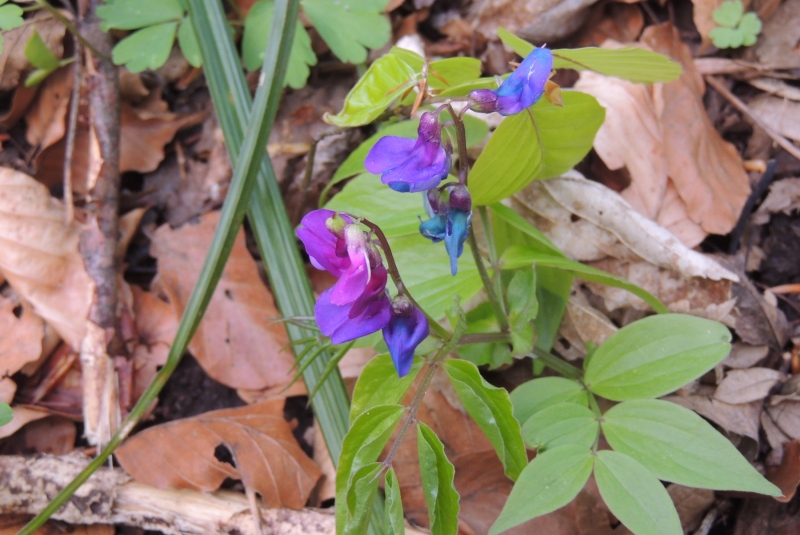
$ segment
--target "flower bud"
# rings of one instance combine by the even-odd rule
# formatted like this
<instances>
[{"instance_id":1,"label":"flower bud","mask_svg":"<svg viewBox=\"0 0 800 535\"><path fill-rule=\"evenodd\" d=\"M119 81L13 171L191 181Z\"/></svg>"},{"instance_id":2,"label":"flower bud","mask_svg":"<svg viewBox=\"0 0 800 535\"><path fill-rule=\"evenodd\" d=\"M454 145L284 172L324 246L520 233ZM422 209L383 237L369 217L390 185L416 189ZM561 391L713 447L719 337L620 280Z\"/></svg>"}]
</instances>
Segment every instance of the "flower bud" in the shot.
<instances>
[{"instance_id":1,"label":"flower bud","mask_svg":"<svg viewBox=\"0 0 800 535\"><path fill-rule=\"evenodd\" d=\"M422 311L416 307L402 295L399 295L392 300L391 305L390 319L387 325L382 330L385 341L387 345L399 377L405 376L410 370L413 361L415 348L428 336L430 331L427 319Z\"/></svg>"},{"instance_id":2,"label":"flower bud","mask_svg":"<svg viewBox=\"0 0 800 535\"><path fill-rule=\"evenodd\" d=\"M497 110L497 95L493 90L487 89L477 89L470 92L468 96L470 106L472 110L484 113L490 113Z\"/></svg>"}]
</instances>

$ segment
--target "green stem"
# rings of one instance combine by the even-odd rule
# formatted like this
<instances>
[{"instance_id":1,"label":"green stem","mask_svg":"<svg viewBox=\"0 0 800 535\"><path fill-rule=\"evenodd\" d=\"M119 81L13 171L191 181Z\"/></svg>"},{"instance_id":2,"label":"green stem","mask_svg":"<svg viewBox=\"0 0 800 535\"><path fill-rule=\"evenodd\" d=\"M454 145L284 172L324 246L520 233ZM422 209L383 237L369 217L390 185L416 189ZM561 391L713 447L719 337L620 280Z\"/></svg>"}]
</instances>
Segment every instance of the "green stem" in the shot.
<instances>
[{"instance_id":1,"label":"green stem","mask_svg":"<svg viewBox=\"0 0 800 535\"><path fill-rule=\"evenodd\" d=\"M490 260L490 267L492 268L493 280L496 294L505 314L508 312L503 296L501 272L499 264L499 259L494 237L492 226L485 206L478 206L477 208L481 221L488 248Z\"/></svg>"},{"instance_id":2,"label":"green stem","mask_svg":"<svg viewBox=\"0 0 800 535\"><path fill-rule=\"evenodd\" d=\"M366 219L361 219L361 223L368 227L375 235L380 243L383 250L387 264L387 269L395 284L399 293L401 293L418 309L424 313L428 321L430 328L442 339L446 341L451 339L450 333L445 329L420 306L413 297L403 281L400 274L387 238L378 225Z\"/></svg>"},{"instance_id":3,"label":"green stem","mask_svg":"<svg viewBox=\"0 0 800 535\"><path fill-rule=\"evenodd\" d=\"M505 333L509 332L509 326L508 319L496 293L493 285L484 266L482 258L479 251L474 231L470 231L468 236L470 248L481 279L489 298L490 303L491 303L501 331Z\"/></svg>"},{"instance_id":4,"label":"green stem","mask_svg":"<svg viewBox=\"0 0 800 535\"><path fill-rule=\"evenodd\" d=\"M459 183L463 185L468 185L468 176L469 168L467 154L466 132L464 123L460 115L456 113L449 100L447 102L447 107L455 126L457 140L459 159Z\"/></svg>"},{"instance_id":5,"label":"green stem","mask_svg":"<svg viewBox=\"0 0 800 535\"><path fill-rule=\"evenodd\" d=\"M561 374L565 377L577 381L582 377L582 371L578 368L570 364L564 360L546 351L544 351L538 348L533 348L533 357L541 360L547 366Z\"/></svg>"},{"instance_id":6,"label":"green stem","mask_svg":"<svg viewBox=\"0 0 800 535\"><path fill-rule=\"evenodd\" d=\"M97 56L105 60L111 61L111 58L101 52L87 40L83 36L71 22L60 12L53 6L44 0L35 0L36 5L40 8L46 10L55 18L64 25L69 32L79 41Z\"/></svg>"},{"instance_id":7,"label":"green stem","mask_svg":"<svg viewBox=\"0 0 800 535\"><path fill-rule=\"evenodd\" d=\"M257 91L251 119L244 138L241 157L237 158L228 192L220 214L220 219L202 269L180 322L166 362L108 444L86 468L77 476L33 519L17 535L31 535L53 515L98 468L102 466L120 443L127 437L156 398L179 363L205 312L232 248L237 233L243 221L248 200L254 186L260 160L276 113L297 16L299 0L278 0L275 4L270 42L266 51L263 66L264 72L277 73L268 83L261 83Z\"/></svg>"},{"instance_id":8,"label":"green stem","mask_svg":"<svg viewBox=\"0 0 800 535\"><path fill-rule=\"evenodd\" d=\"M464 334L459 340L458 346L481 343L500 342L510 343L510 336L505 333L471 333L469 334Z\"/></svg>"}]
</instances>

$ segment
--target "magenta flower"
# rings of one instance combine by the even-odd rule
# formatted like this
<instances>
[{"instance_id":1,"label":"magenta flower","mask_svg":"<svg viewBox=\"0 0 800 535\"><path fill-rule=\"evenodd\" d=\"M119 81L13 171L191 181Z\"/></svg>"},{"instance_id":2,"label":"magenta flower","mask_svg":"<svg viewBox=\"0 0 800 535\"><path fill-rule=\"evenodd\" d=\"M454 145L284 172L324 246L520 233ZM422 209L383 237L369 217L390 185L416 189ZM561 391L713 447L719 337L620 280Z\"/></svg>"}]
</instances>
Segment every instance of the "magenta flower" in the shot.
<instances>
[{"instance_id":1,"label":"magenta flower","mask_svg":"<svg viewBox=\"0 0 800 535\"><path fill-rule=\"evenodd\" d=\"M394 190L400 192L420 192L436 187L449 173L451 148L449 144L443 145L440 125L435 114L427 112L421 116L417 139L389 136L383 137L372 147L365 160L365 167L369 172L382 175L381 181Z\"/></svg>"},{"instance_id":2,"label":"magenta flower","mask_svg":"<svg viewBox=\"0 0 800 535\"><path fill-rule=\"evenodd\" d=\"M405 376L409 371L413 362L414 353L416 348L430 333L427 319L422 311L415 307L404 296L397 296L391 303L391 318L388 323L383 329L383 335L399 377Z\"/></svg>"},{"instance_id":3,"label":"magenta flower","mask_svg":"<svg viewBox=\"0 0 800 535\"><path fill-rule=\"evenodd\" d=\"M328 210L316 210L305 216L302 221L303 227L297 230L297 235L303 242L314 266L328 271L339 279L335 285L324 292L319 298L315 306L315 318L322 333L330 338L334 344L344 343L380 330L390 321L390 301L386 292L387 272L379 252L366 234L350 218Z\"/></svg>"},{"instance_id":4,"label":"magenta flower","mask_svg":"<svg viewBox=\"0 0 800 535\"><path fill-rule=\"evenodd\" d=\"M535 48L522 62L516 70L508 76L497 90L481 89L472 91L469 95L473 110L484 112L497 112L504 116L516 114L531 106L541 98L545 91L545 85L550 76L553 64L553 57L551 51L545 48Z\"/></svg>"}]
</instances>

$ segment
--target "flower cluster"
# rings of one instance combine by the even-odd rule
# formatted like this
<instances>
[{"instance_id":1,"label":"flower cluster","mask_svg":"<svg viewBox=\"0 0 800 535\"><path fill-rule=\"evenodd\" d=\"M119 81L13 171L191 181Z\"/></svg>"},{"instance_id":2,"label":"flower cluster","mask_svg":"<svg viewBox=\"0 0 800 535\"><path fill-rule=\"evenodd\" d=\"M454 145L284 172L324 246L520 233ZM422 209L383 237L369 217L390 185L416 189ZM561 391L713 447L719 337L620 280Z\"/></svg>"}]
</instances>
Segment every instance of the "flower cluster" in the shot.
<instances>
[{"instance_id":1,"label":"flower cluster","mask_svg":"<svg viewBox=\"0 0 800 535\"><path fill-rule=\"evenodd\" d=\"M470 92L469 98L473 110L483 112L496 112L505 116L517 114L536 103L543 95L553 67L553 56L551 50L544 48L535 48L522 62L516 70L506 78L497 90L480 89Z\"/></svg>"},{"instance_id":2,"label":"flower cluster","mask_svg":"<svg viewBox=\"0 0 800 535\"><path fill-rule=\"evenodd\" d=\"M332 343L341 344L382 330L399 375L403 376L409 371L416 346L429 335L429 327L425 315L401 296L390 301L386 288L388 273L377 247L368 235L349 216L322 209L307 214L302 221L302 227L297 230L297 235L303 243L313 265L318 269L326 270L339 280L334 285L319 296L314 311L317 324L323 334L330 337Z\"/></svg>"}]
</instances>

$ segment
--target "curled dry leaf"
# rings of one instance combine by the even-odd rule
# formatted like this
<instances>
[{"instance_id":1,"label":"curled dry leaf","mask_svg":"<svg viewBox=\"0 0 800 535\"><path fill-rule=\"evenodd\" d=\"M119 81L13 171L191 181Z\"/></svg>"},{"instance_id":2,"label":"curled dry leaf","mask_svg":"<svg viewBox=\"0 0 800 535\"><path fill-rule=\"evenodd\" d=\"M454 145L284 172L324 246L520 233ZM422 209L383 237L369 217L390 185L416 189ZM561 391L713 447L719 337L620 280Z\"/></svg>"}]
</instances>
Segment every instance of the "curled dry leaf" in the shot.
<instances>
[{"instance_id":1,"label":"curled dry leaf","mask_svg":"<svg viewBox=\"0 0 800 535\"><path fill-rule=\"evenodd\" d=\"M702 240L704 233L725 234L733 228L749 193L749 182L737 149L722 139L707 114L702 100L705 88L702 78L695 68L689 48L680 41L677 31L669 24L646 28L641 43L682 63L683 71L680 79L666 84L655 84L650 88L585 71L575 87L596 97L606 108L606 121L599 131L595 143L595 150L611 170L626 167L631 176L631 185L622 194L639 211L669 229L687 245L694 246Z\"/></svg>"},{"instance_id":2,"label":"curled dry leaf","mask_svg":"<svg viewBox=\"0 0 800 535\"><path fill-rule=\"evenodd\" d=\"M42 84L37 98L26 115L26 122L28 127L26 131L26 140L33 146L41 150L54 144L64 136L66 131L65 117L66 116L73 84L73 64L54 71Z\"/></svg>"},{"instance_id":3,"label":"curled dry leaf","mask_svg":"<svg viewBox=\"0 0 800 535\"><path fill-rule=\"evenodd\" d=\"M780 465L767 468L766 476L770 481L781 489L783 496L775 499L781 502L789 502L793 497L800 482L800 440L795 439L785 445L782 459Z\"/></svg>"},{"instance_id":4,"label":"curled dry leaf","mask_svg":"<svg viewBox=\"0 0 800 535\"><path fill-rule=\"evenodd\" d=\"M0 55L0 91L10 91L20 84L23 73L33 69L25 54L25 48L34 31L38 32L40 36L50 51L58 58L63 57L63 41L66 29L53 15L42 9L20 27L3 32L3 49Z\"/></svg>"},{"instance_id":5,"label":"curled dry leaf","mask_svg":"<svg viewBox=\"0 0 800 535\"><path fill-rule=\"evenodd\" d=\"M688 533L692 532L698 527L706 512L715 503L715 494L713 490L687 487L676 484L670 484L667 490L677 510L684 532Z\"/></svg>"},{"instance_id":6,"label":"curled dry leaf","mask_svg":"<svg viewBox=\"0 0 800 535\"><path fill-rule=\"evenodd\" d=\"M767 368L754 367L754 368L735 370L729 371L717 388L714 394L714 399L732 404L740 404L764 399L779 382L784 379L784 375L779 371Z\"/></svg>"},{"instance_id":7,"label":"curled dry leaf","mask_svg":"<svg viewBox=\"0 0 800 535\"><path fill-rule=\"evenodd\" d=\"M604 314L592 306L580 291L572 291L567 303L567 308L559 330L559 335L569 343L562 343L561 339L556 339L555 346L559 354L570 360L586 356L587 342L598 346L619 329Z\"/></svg>"},{"instance_id":8,"label":"curled dry leaf","mask_svg":"<svg viewBox=\"0 0 800 535\"><path fill-rule=\"evenodd\" d=\"M190 350L210 377L230 387L252 390L261 390L287 384L293 377L291 370L294 360L290 351L283 349L288 340L283 324L274 322L280 315L275 306L272 296L261 280L255 262L245 247L244 232L239 231L220 281L197 331L189 346ZM201 217L198 225L188 224L174 230L166 225L156 229L150 253L158 259L158 274L152 288L167 298L178 315L182 314L197 280L219 218L219 212L209 212Z\"/></svg>"},{"instance_id":9,"label":"curled dry leaf","mask_svg":"<svg viewBox=\"0 0 800 535\"><path fill-rule=\"evenodd\" d=\"M50 416L29 423L12 436L4 440L4 453L9 454L37 454L41 453L53 455L64 455L74 450L75 441L77 434L75 422L60 416Z\"/></svg>"},{"instance_id":10,"label":"curled dry leaf","mask_svg":"<svg viewBox=\"0 0 800 535\"><path fill-rule=\"evenodd\" d=\"M738 276L720 265L709 257L688 248L665 229L636 211L618 194L601 184L587 180L578 171L570 171L561 177L541 182L535 182L514 196L515 208L546 234L571 258L582 261L599 260L608 256L625 260L645 260L653 265L673 270L686 277L701 277L713 280L738 280ZM575 215L579 221L573 221Z\"/></svg>"},{"instance_id":11,"label":"curled dry leaf","mask_svg":"<svg viewBox=\"0 0 800 535\"><path fill-rule=\"evenodd\" d=\"M737 342L733 344L731 352L720 364L724 366L735 369L743 369L752 367L767 356L769 352L769 347L765 345L755 346L748 344Z\"/></svg>"},{"instance_id":12,"label":"curled dry leaf","mask_svg":"<svg viewBox=\"0 0 800 535\"><path fill-rule=\"evenodd\" d=\"M800 178L787 178L775 182L771 185L767 196L753 215L751 220L754 224L763 225L769 222L771 214L782 213L789 215L795 211L800 210Z\"/></svg>"},{"instance_id":13,"label":"curled dry leaf","mask_svg":"<svg viewBox=\"0 0 800 535\"><path fill-rule=\"evenodd\" d=\"M44 334L44 322L32 312L31 308L14 302L8 299L0 299L0 377L8 377L19 371L26 364L37 360L42 352L42 341Z\"/></svg>"},{"instance_id":14,"label":"curled dry leaf","mask_svg":"<svg viewBox=\"0 0 800 535\"><path fill-rule=\"evenodd\" d=\"M800 0L788 0L783 2L773 16L766 20L755 49L755 53L761 63L777 69L793 69L800 68L800 48L796 47L800 39L800 25L796 24L800 16Z\"/></svg>"},{"instance_id":15,"label":"curled dry leaf","mask_svg":"<svg viewBox=\"0 0 800 535\"><path fill-rule=\"evenodd\" d=\"M754 115L768 126L777 132L790 139L796 141L800 141L800 102L793 101L785 98L780 98L764 94L756 97L747 103Z\"/></svg>"},{"instance_id":16,"label":"curled dry leaf","mask_svg":"<svg viewBox=\"0 0 800 535\"><path fill-rule=\"evenodd\" d=\"M758 442L759 438L759 419L762 408L761 401L733 405L717 400L703 392L696 394L685 394L681 393L663 398L683 406L696 412L702 416L714 422L727 431L749 437Z\"/></svg>"},{"instance_id":17,"label":"curled dry leaf","mask_svg":"<svg viewBox=\"0 0 800 535\"><path fill-rule=\"evenodd\" d=\"M13 417L12 421L5 425L0 427L0 438L4 438L12 435L15 433L28 423L48 417L50 414L44 410L22 406L12 406L13 413Z\"/></svg>"},{"instance_id":18,"label":"curled dry leaf","mask_svg":"<svg viewBox=\"0 0 800 535\"><path fill-rule=\"evenodd\" d=\"M528 0L524 2L517 2L510 0L483 0L473 3L470 19L473 27L487 39L494 39L498 28L503 27L533 42L543 42L552 41L565 37L578 29L586 19L587 9L598 0Z\"/></svg>"},{"instance_id":19,"label":"curled dry leaf","mask_svg":"<svg viewBox=\"0 0 800 535\"><path fill-rule=\"evenodd\" d=\"M86 272L78 247L80 228L76 222L66 224L64 206L51 196L46 187L26 174L0 167L0 237L4 244L0 251L0 271L13 288L27 301L33 304L35 312L51 325L67 343L77 350L80 346L86 330L86 323L92 300L93 284Z\"/></svg>"},{"instance_id":20,"label":"curled dry leaf","mask_svg":"<svg viewBox=\"0 0 800 535\"><path fill-rule=\"evenodd\" d=\"M298 509L303 507L320 474L312 460L306 456L293 437L289 425L283 418L283 400L274 400L235 409L214 411L192 418L172 422L149 428L128 439L116 452L117 458L124 469L140 482L160 488L185 488L204 491L215 491L226 478L240 479L246 488L259 493L266 507L285 507ZM228 449L236 466L216 459L215 451L219 446Z\"/></svg>"},{"instance_id":21,"label":"curled dry leaf","mask_svg":"<svg viewBox=\"0 0 800 535\"><path fill-rule=\"evenodd\" d=\"M133 309L135 320L136 339L132 357L134 369L133 384L133 396L135 401L139 399L158 371L166 362L169 351L177 329L179 318L171 305L151 293L147 292L136 286L132 286L133 300Z\"/></svg>"}]
</instances>

